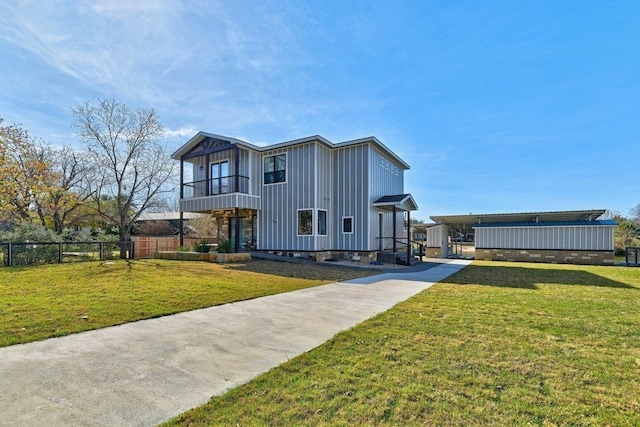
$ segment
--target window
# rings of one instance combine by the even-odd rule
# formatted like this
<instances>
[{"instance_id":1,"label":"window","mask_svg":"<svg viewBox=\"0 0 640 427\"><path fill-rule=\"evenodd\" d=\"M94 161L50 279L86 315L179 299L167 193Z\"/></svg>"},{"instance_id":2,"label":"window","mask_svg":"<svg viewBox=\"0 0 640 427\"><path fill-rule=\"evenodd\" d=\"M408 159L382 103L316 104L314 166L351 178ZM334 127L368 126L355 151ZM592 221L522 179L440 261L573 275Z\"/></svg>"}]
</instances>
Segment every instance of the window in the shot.
<instances>
[{"instance_id":1,"label":"window","mask_svg":"<svg viewBox=\"0 0 640 427\"><path fill-rule=\"evenodd\" d=\"M225 194L229 192L229 162L224 160L223 162L213 163L210 166L211 170L210 181L210 194L213 195L221 194Z\"/></svg>"},{"instance_id":2,"label":"window","mask_svg":"<svg viewBox=\"0 0 640 427\"><path fill-rule=\"evenodd\" d=\"M342 233L347 234L352 234L353 232L353 217L343 217L342 220Z\"/></svg>"},{"instance_id":3,"label":"window","mask_svg":"<svg viewBox=\"0 0 640 427\"><path fill-rule=\"evenodd\" d=\"M286 181L286 154L281 154L279 155L269 156L264 158L264 184L270 184L284 182Z\"/></svg>"},{"instance_id":4,"label":"window","mask_svg":"<svg viewBox=\"0 0 640 427\"><path fill-rule=\"evenodd\" d=\"M312 210L298 210L298 235L313 235L313 219Z\"/></svg>"},{"instance_id":5,"label":"window","mask_svg":"<svg viewBox=\"0 0 640 427\"><path fill-rule=\"evenodd\" d=\"M327 211L323 210L318 210L318 226L317 230L318 235L327 235Z\"/></svg>"}]
</instances>

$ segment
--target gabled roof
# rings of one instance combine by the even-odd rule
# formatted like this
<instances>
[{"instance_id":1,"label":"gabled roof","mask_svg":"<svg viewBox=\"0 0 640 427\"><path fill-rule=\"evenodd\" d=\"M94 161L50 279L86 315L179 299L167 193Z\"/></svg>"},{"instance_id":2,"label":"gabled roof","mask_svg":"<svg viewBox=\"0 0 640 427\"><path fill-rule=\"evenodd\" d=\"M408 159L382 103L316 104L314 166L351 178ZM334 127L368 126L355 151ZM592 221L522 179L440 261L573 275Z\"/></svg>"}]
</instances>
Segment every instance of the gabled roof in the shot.
<instances>
[{"instance_id":1,"label":"gabled roof","mask_svg":"<svg viewBox=\"0 0 640 427\"><path fill-rule=\"evenodd\" d=\"M417 205L411 194L400 194L396 195L390 195L384 196L378 199L373 202L373 206L377 207L384 210L392 210L395 206L395 208L403 211L414 210L418 209Z\"/></svg>"},{"instance_id":2,"label":"gabled roof","mask_svg":"<svg viewBox=\"0 0 640 427\"><path fill-rule=\"evenodd\" d=\"M319 135L315 135L275 144L264 146L258 146L242 140L234 138L200 131L186 143L171 155L172 159L178 160L192 149L204 139L209 138L220 140L258 152L262 152L313 142L318 142L331 149L336 149L356 145L370 143L398 162L405 171L411 167L408 164L376 138L372 136L358 139L341 142L335 144Z\"/></svg>"}]
</instances>

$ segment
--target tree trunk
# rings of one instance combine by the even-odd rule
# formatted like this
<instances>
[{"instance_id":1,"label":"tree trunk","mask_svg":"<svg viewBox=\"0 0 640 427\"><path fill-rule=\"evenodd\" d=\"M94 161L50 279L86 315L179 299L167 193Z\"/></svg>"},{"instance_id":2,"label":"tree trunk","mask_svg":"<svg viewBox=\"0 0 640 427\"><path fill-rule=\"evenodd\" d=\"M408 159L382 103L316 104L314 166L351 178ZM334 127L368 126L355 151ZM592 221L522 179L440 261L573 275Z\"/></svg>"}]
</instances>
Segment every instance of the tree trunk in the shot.
<instances>
[{"instance_id":1,"label":"tree trunk","mask_svg":"<svg viewBox=\"0 0 640 427\"><path fill-rule=\"evenodd\" d=\"M127 250L128 242L130 242L130 232L127 226L126 221L121 221L120 226L120 259L127 259Z\"/></svg>"}]
</instances>

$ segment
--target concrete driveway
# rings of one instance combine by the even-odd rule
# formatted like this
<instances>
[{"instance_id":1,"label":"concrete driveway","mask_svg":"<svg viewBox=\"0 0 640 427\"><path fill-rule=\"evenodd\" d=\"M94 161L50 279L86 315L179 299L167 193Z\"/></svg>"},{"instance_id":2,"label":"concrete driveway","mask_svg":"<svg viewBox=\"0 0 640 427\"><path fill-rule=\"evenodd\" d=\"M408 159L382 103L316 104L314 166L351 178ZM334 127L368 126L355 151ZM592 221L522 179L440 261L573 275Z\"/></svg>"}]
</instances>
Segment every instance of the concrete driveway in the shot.
<instances>
[{"instance_id":1,"label":"concrete driveway","mask_svg":"<svg viewBox=\"0 0 640 427\"><path fill-rule=\"evenodd\" d=\"M471 261L453 260L425 270L406 273L389 273L239 302L32 343L0 348L0 424L34 426L153 426L208 401L210 397L247 382L264 372L323 343L336 334L386 310L468 265Z\"/></svg>"}]
</instances>

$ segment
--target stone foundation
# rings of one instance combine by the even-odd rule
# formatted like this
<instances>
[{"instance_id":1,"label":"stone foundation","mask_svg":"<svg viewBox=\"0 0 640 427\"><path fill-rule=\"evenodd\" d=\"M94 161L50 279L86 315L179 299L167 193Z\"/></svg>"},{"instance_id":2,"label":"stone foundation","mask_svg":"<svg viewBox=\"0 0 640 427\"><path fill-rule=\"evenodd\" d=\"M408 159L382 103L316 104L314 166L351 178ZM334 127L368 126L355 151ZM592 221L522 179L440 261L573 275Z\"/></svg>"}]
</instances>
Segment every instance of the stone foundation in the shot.
<instances>
[{"instance_id":1,"label":"stone foundation","mask_svg":"<svg viewBox=\"0 0 640 427\"><path fill-rule=\"evenodd\" d=\"M476 248L475 253L475 260L481 260L504 261L528 262L551 263L597 265L614 265L614 251L586 251L564 250L547 250L529 249L525 250L519 249L486 249Z\"/></svg>"},{"instance_id":2,"label":"stone foundation","mask_svg":"<svg viewBox=\"0 0 640 427\"><path fill-rule=\"evenodd\" d=\"M425 250L425 256L428 258L441 258L442 254L442 248L438 247L426 247Z\"/></svg>"},{"instance_id":3,"label":"stone foundation","mask_svg":"<svg viewBox=\"0 0 640 427\"><path fill-rule=\"evenodd\" d=\"M325 261L329 259L334 259L340 261L361 262L359 263L368 264L376 259L376 252L361 252L339 251L324 251L320 252L315 252L312 256L312 258L319 262Z\"/></svg>"},{"instance_id":4,"label":"stone foundation","mask_svg":"<svg viewBox=\"0 0 640 427\"><path fill-rule=\"evenodd\" d=\"M159 251L154 254L154 258L159 259L194 261L202 261L218 263L222 263L245 262L251 259L250 253L218 253L214 252L206 253L189 252L169 251Z\"/></svg>"},{"instance_id":5,"label":"stone foundation","mask_svg":"<svg viewBox=\"0 0 640 427\"><path fill-rule=\"evenodd\" d=\"M368 264L371 262L376 260L376 252L335 251L302 252L296 251L270 251L268 252L276 255L297 258L311 259L317 262L322 262L331 259L342 261L359 262L364 264Z\"/></svg>"}]
</instances>

